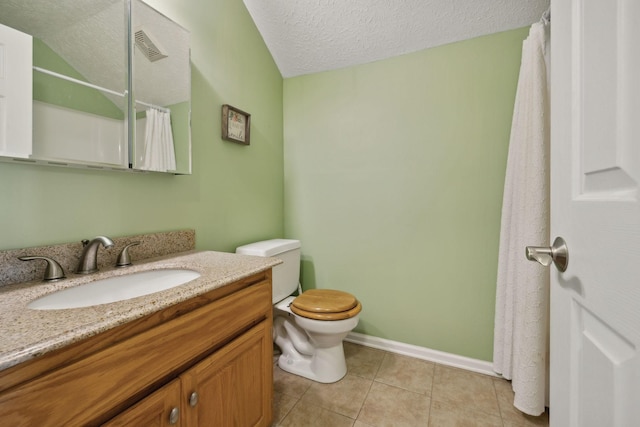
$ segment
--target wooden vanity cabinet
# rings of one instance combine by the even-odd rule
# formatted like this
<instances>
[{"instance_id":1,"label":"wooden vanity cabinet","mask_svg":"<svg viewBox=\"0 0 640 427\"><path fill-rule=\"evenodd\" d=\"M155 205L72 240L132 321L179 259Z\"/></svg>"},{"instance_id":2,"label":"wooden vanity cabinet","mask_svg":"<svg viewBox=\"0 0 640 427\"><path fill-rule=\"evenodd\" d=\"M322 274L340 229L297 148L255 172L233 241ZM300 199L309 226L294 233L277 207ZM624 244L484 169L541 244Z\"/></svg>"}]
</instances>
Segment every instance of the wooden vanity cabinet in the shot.
<instances>
[{"instance_id":1,"label":"wooden vanity cabinet","mask_svg":"<svg viewBox=\"0 0 640 427\"><path fill-rule=\"evenodd\" d=\"M158 427L181 427L185 424L181 423L183 416L180 406L181 398L181 383L179 379L175 379L170 383L160 389L144 399L140 402L105 424L104 427L127 427L131 426Z\"/></svg>"},{"instance_id":2,"label":"wooden vanity cabinet","mask_svg":"<svg viewBox=\"0 0 640 427\"><path fill-rule=\"evenodd\" d=\"M77 347L48 355L0 373L0 383L4 380L17 383L6 385L0 395L0 419L3 425L20 426L100 425L115 426L267 426L271 425L273 392L271 274L269 270L156 313L90 339Z\"/></svg>"},{"instance_id":3,"label":"wooden vanity cabinet","mask_svg":"<svg viewBox=\"0 0 640 427\"><path fill-rule=\"evenodd\" d=\"M271 353L271 329L266 320L245 333L238 338L181 375L180 377L105 424L105 427L146 426L160 427L169 426L179 427L194 426L270 426L271 416L271 394L268 390L272 388L271 372L256 367L264 366L266 352Z\"/></svg>"},{"instance_id":4,"label":"wooden vanity cabinet","mask_svg":"<svg viewBox=\"0 0 640 427\"><path fill-rule=\"evenodd\" d=\"M186 426L259 426L270 425L271 417L273 378L272 369L262 369L258 370L255 366L263 366L267 362L273 368L273 357L271 327L266 320L222 349L181 375L183 393L188 403L193 392L198 392L198 402L184 409Z\"/></svg>"}]
</instances>

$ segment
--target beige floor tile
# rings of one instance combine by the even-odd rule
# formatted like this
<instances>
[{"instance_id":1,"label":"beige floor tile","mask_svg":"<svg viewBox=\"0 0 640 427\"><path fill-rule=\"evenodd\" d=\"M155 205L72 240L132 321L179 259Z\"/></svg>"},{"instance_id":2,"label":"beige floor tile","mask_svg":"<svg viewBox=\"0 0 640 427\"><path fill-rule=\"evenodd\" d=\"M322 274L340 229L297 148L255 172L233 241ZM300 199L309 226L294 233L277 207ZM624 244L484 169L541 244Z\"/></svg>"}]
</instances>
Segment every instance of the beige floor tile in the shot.
<instances>
[{"instance_id":1,"label":"beige floor tile","mask_svg":"<svg viewBox=\"0 0 640 427\"><path fill-rule=\"evenodd\" d=\"M530 416L523 413L513 406L514 393L512 389L511 382L503 379L493 379L493 383L496 391L499 406L505 427L549 427L548 413L545 413L537 417Z\"/></svg>"},{"instance_id":2,"label":"beige floor tile","mask_svg":"<svg viewBox=\"0 0 640 427\"><path fill-rule=\"evenodd\" d=\"M513 394L510 383L504 380L369 348L345 342L345 353L349 371L345 378L335 384L320 384L274 367L274 427L298 426L303 427L403 427L407 426L456 427L548 427L548 413L538 417L531 417L523 414L513 407Z\"/></svg>"},{"instance_id":3,"label":"beige floor tile","mask_svg":"<svg viewBox=\"0 0 640 427\"><path fill-rule=\"evenodd\" d=\"M502 420L499 415L491 415L478 411L468 411L464 409L464 405L456 405L449 403L440 402L436 401L432 401L430 410L429 427L503 427Z\"/></svg>"},{"instance_id":4,"label":"beige floor tile","mask_svg":"<svg viewBox=\"0 0 640 427\"><path fill-rule=\"evenodd\" d=\"M273 425L277 425L290 411L292 409L299 399L289 395L282 393L274 392L273 407Z\"/></svg>"},{"instance_id":5,"label":"beige floor tile","mask_svg":"<svg viewBox=\"0 0 640 427\"><path fill-rule=\"evenodd\" d=\"M435 401L451 404L455 406L463 408L468 411L480 411L490 415L500 416L499 408L495 390L493 384L493 378L484 375L436 364L431 397Z\"/></svg>"},{"instance_id":6,"label":"beige floor tile","mask_svg":"<svg viewBox=\"0 0 640 427\"><path fill-rule=\"evenodd\" d=\"M373 379L377 373L380 366L385 355L385 352L380 350L374 349L351 343L345 342L344 347L345 354L348 371L349 374L358 376L369 379Z\"/></svg>"},{"instance_id":7,"label":"beige floor tile","mask_svg":"<svg viewBox=\"0 0 640 427\"><path fill-rule=\"evenodd\" d=\"M518 411L513 405L514 394L511 386L511 382L500 378L495 378L493 382L497 397L500 410L503 417L508 416L511 414L516 414Z\"/></svg>"},{"instance_id":8,"label":"beige floor tile","mask_svg":"<svg viewBox=\"0 0 640 427\"><path fill-rule=\"evenodd\" d=\"M545 413L537 417L530 416L522 413L519 415L519 419L514 417L503 418L503 427L549 427L549 422L548 413Z\"/></svg>"},{"instance_id":9,"label":"beige floor tile","mask_svg":"<svg viewBox=\"0 0 640 427\"><path fill-rule=\"evenodd\" d=\"M298 398L300 398L309 388L314 382L310 380L284 371L276 365L274 368L274 391L292 396Z\"/></svg>"},{"instance_id":10,"label":"beige floor tile","mask_svg":"<svg viewBox=\"0 0 640 427\"><path fill-rule=\"evenodd\" d=\"M301 405L315 405L354 419L356 418L371 386L373 380L368 380L357 376L348 374L338 382L329 384L313 383L301 399Z\"/></svg>"},{"instance_id":11,"label":"beige floor tile","mask_svg":"<svg viewBox=\"0 0 640 427\"><path fill-rule=\"evenodd\" d=\"M390 353L387 353L384 358L376 376L375 380L383 383L430 396L431 392L435 365L434 363L418 359Z\"/></svg>"},{"instance_id":12,"label":"beige floor tile","mask_svg":"<svg viewBox=\"0 0 640 427\"><path fill-rule=\"evenodd\" d=\"M350 418L330 411L314 405L305 405L299 401L284 419L278 426L285 427L349 427L353 426L354 420Z\"/></svg>"},{"instance_id":13,"label":"beige floor tile","mask_svg":"<svg viewBox=\"0 0 640 427\"><path fill-rule=\"evenodd\" d=\"M376 382L374 382L361 410L357 420L371 426L378 427L403 427L426 426L428 421L429 413L430 399L426 395L412 392L407 390Z\"/></svg>"}]
</instances>

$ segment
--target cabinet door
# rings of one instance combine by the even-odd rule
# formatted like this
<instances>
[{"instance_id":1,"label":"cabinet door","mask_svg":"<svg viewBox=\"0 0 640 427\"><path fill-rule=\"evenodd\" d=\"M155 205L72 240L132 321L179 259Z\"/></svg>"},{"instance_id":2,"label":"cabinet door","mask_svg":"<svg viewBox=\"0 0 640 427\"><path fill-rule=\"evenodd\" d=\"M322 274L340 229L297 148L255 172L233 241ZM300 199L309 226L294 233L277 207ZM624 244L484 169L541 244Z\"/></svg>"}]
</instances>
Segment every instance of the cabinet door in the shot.
<instances>
[{"instance_id":1,"label":"cabinet door","mask_svg":"<svg viewBox=\"0 0 640 427\"><path fill-rule=\"evenodd\" d=\"M23 158L28 158L32 151L32 37L5 25L0 24L0 155Z\"/></svg>"},{"instance_id":2,"label":"cabinet door","mask_svg":"<svg viewBox=\"0 0 640 427\"><path fill-rule=\"evenodd\" d=\"M180 406L181 384L179 379L176 379L170 383L103 425L106 427L135 426L156 427L180 427L182 415Z\"/></svg>"},{"instance_id":3,"label":"cabinet door","mask_svg":"<svg viewBox=\"0 0 640 427\"><path fill-rule=\"evenodd\" d=\"M272 356L271 318L254 327L182 375L183 387L183 401L189 401L193 392L198 394L198 402L193 406L185 405L185 419L188 426L214 426L218 427L237 426L243 427L254 426L270 426L272 417L273 371Z\"/></svg>"}]
</instances>

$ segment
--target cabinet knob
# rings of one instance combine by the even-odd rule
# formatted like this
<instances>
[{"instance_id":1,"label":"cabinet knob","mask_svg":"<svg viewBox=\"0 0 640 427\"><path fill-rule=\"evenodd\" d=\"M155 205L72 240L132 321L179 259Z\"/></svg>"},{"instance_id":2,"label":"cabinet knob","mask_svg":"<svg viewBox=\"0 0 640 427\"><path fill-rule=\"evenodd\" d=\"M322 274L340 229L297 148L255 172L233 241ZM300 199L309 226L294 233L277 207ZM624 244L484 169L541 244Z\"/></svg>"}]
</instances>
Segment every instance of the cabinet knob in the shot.
<instances>
[{"instance_id":1,"label":"cabinet knob","mask_svg":"<svg viewBox=\"0 0 640 427\"><path fill-rule=\"evenodd\" d=\"M170 411L169 418L169 424L171 424L172 425L177 423L179 418L180 413L179 408L175 407Z\"/></svg>"},{"instance_id":2,"label":"cabinet knob","mask_svg":"<svg viewBox=\"0 0 640 427\"><path fill-rule=\"evenodd\" d=\"M195 407L196 406L198 402L199 396L197 392L192 392L190 396L189 397L189 403L191 407Z\"/></svg>"}]
</instances>

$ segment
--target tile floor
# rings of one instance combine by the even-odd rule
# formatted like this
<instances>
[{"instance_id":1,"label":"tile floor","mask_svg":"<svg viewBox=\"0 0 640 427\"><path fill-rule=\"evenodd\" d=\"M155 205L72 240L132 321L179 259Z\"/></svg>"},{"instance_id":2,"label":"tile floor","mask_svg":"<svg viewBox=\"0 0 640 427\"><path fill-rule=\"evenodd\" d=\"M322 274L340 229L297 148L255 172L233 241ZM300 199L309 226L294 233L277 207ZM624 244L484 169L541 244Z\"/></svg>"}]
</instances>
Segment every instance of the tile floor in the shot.
<instances>
[{"instance_id":1,"label":"tile floor","mask_svg":"<svg viewBox=\"0 0 640 427\"><path fill-rule=\"evenodd\" d=\"M488 376L345 342L345 352L349 373L341 380L332 384L321 384L283 371L274 366L274 427L393 427L416 426L443 427L515 427L548 426L548 416L530 417L521 413L512 406L513 393L509 382Z\"/></svg>"}]
</instances>

